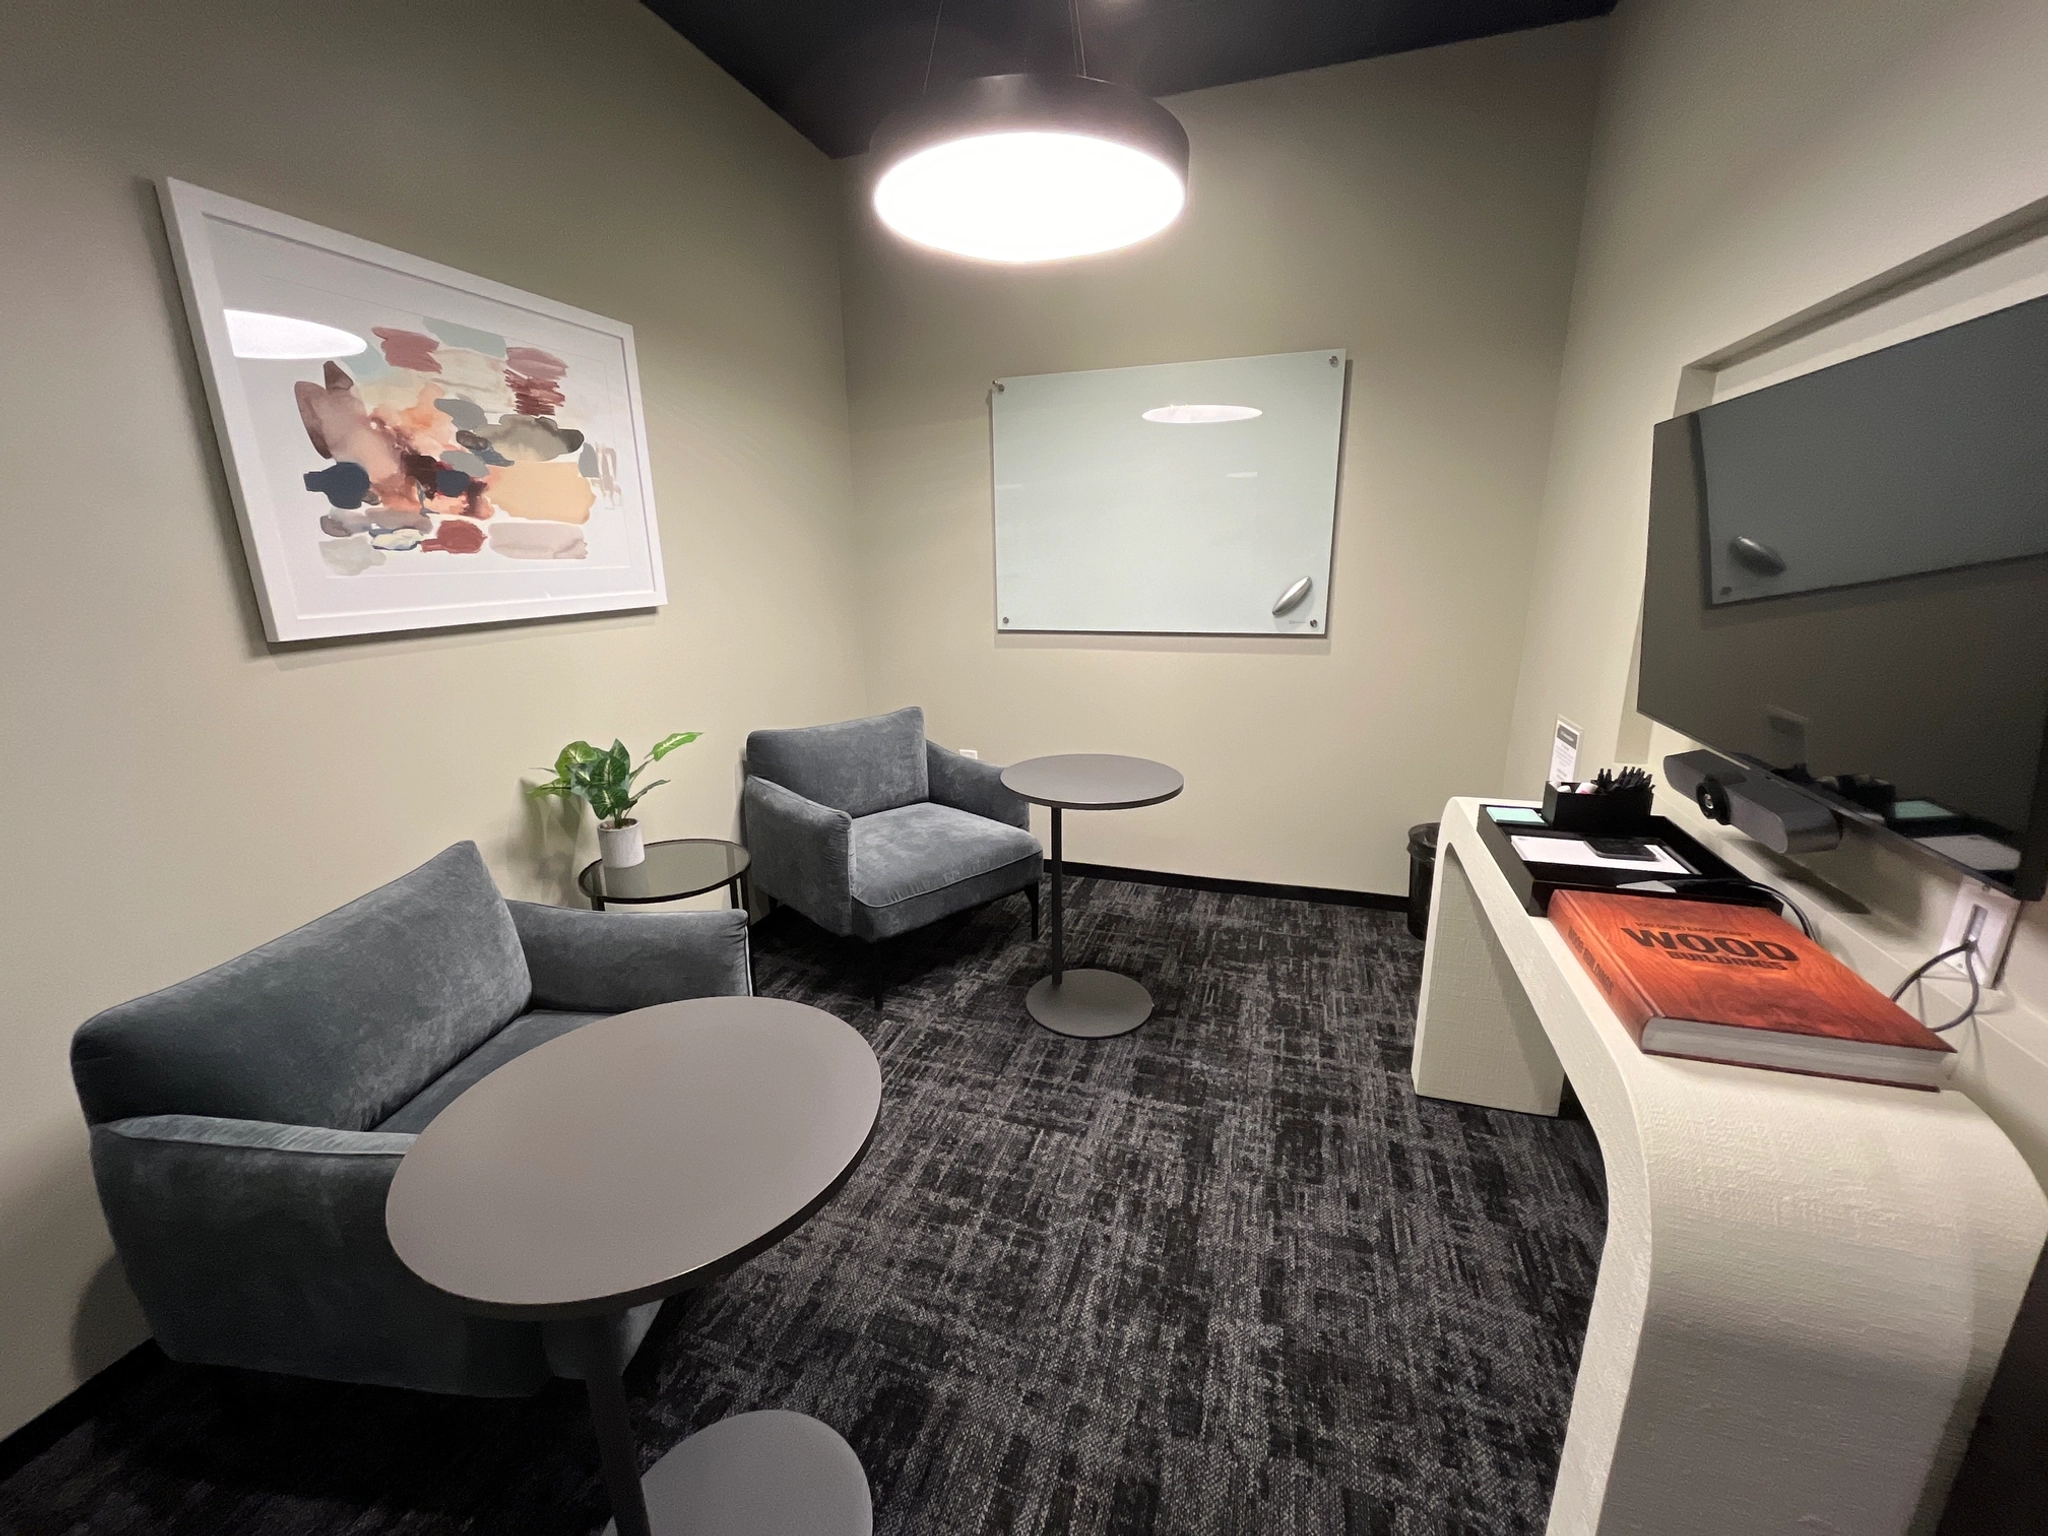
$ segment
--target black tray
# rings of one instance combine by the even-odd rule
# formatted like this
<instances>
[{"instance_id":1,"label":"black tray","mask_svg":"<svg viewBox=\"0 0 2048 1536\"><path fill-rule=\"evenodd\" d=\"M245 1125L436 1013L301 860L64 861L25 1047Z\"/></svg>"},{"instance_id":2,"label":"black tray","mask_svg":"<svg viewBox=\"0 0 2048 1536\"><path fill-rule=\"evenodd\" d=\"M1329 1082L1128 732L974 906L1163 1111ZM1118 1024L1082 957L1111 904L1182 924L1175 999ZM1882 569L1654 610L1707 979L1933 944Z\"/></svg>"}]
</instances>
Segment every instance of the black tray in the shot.
<instances>
[{"instance_id":1,"label":"black tray","mask_svg":"<svg viewBox=\"0 0 2048 1536\"><path fill-rule=\"evenodd\" d=\"M1705 878L1736 883L1748 878L1668 819L1652 815L1637 837L1663 844L1698 872L1694 877L1663 875L1651 871L1613 870L1579 865L1526 863L1509 839L1519 835L1580 841L1583 836L1534 825L1502 825L1494 822L1483 803L1476 812L1480 834L1527 913L1545 916L1551 895L1561 889L1612 891L1625 884L1648 880L1667 879L1675 888L1670 891L1630 891L1625 894L1712 901L1778 910L1781 904L1768 893L1745 884L1707 885L1685 883Z\"/></svg>"}]
</instances>

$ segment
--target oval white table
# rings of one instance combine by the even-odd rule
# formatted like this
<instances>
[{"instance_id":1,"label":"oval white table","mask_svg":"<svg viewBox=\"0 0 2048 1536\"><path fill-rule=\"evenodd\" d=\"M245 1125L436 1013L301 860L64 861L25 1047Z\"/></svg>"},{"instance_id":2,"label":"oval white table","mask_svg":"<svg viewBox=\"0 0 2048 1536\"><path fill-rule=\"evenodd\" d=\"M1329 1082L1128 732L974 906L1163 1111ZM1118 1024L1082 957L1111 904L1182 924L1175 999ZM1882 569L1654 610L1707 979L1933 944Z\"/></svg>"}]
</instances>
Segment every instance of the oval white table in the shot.
<instances>
[{"instance_id":1,"label":"oval white table","mask_svg":"<svg viewBox=\"0 0 2048 1536\"><path fill-rule=\"evenodd\" d=\"M1607 1231L1547 1529L1551 1536L1887 1536L1931 1532L2048 1230L2048 1203L2010 1140L1966 1097L1644 1055L1547 919L1526 914L1478 833L1479 800L1453 799L1443 813L1411 1072L1420 1095L1554 1116L1567 1073L1602 1147L1608 1190Z\"/></svg>"},{"instance_id":2,"label":"oval white table","mask_svg":"<svg viewBox=\"0 0 2048 1536\"><path fill-rule=\"evenodd\" d=\"M401 1161L387 1199L387 1226L396 1255L427 1283L482 1315L541 1320L552 1359L568 1359L585 1381L619 1536L872 1536L869 1485L854 1453L832 1429L804 1415L775 1411L740 1414L690 1436L639 1477L621 1381L619 1315L633 1306L707 1283L794 1231L841 1188L865 1152L877 1120L882 1082L875 1056L856 1030L818 1010L786 1000L723 996L665 1004L594 1022L507 1062L464 1092L427 1126Z\"/></svg>"},{"instance_id":3,"label":"oval white table","mask_svg":"<svg viewBox=\"0 0 2048 1536\"><path fill-rule=\"evenodd\" d=\"M1049 808L1051 823L1051 875L1050 974L1032 986L1025 1001L1034 1019L1048 1030L1071 1037L1104 1038L1134 1031L1150 1016L1153 1001L1141 983L1117 973L1098 969L1067 970L1064 964L1062 811L1131 809L1161 803L1183 792L1183 775L1166 765L1146 759L1112 754L1066 754L1027 759L1002 770L1002 783L1023 799Z\"/></svg>"}]
</instances>

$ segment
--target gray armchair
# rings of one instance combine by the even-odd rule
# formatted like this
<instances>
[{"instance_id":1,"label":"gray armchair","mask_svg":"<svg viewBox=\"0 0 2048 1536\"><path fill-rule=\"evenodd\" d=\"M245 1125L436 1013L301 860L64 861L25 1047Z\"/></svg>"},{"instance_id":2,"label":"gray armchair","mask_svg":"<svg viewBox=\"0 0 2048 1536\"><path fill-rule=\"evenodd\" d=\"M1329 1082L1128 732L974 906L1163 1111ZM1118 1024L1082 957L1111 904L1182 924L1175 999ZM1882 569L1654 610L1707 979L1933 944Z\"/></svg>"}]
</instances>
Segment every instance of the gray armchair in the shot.
<instances>
[{"instance_id":1,"label":"gray armchair","mask_svg":"<svg viewBox=\"0 0 2048 1536\"><path fill-rule=\"evenodd\" d=\"M1019 891L1027 893L1036 937L1042 847L1029 830L1028 804L1001 785L1000 769L927 741L922 710L912 707L887 715L810 728L754 731L747 739L743 811L754 886L835 934L874 943Z\"/></svg>"},{"instance_id":2,"label":"gray armchair","mask_svg":"<svg viewBox=\"0 0 2048 1536\"><path fill-rule=\"evenodd\" d=\"M620 916L503 900L474 844L465 842L355 902L199 976L97 1015L74 1035L72 1074L90 1129L94 1177L122 1265L164 1352L179 1360L487 1396L525 1395L554 1375L537 1324L474 1317L412 1275L390 1249L384 1222L385 1195L404 1150L444 1106L498 1065L601 1016L679 998L750 993L745 914L722 912ZM624 1319L626 1353L639 1345L657 1308L649 1304Z\"/></svg>"}]
</instances>

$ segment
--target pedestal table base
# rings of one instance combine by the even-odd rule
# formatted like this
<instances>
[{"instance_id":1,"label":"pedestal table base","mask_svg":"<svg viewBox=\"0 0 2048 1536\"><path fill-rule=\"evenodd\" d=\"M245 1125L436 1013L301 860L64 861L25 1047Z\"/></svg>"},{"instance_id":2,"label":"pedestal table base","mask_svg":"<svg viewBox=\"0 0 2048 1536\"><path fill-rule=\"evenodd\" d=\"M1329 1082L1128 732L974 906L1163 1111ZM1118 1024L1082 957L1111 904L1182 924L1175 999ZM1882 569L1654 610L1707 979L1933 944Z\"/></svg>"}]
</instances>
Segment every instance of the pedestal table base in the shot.
<instances>
[{"instance_id":1,"label":"pedestal table base","mask_svg":"<svg viewBox=\"0 0 2048 1536\"><path fill-rule=\"evenodd\" d=\"M1041 978L1027 992L1026 1006L1036 1022L1055 1033L1076 1038L1108 1038L1136 1030L1149 1017L1153 1007L1151 996L1139 982L1120 974L1100 969L1079 969Z\"/></svg>"}]
</instances>

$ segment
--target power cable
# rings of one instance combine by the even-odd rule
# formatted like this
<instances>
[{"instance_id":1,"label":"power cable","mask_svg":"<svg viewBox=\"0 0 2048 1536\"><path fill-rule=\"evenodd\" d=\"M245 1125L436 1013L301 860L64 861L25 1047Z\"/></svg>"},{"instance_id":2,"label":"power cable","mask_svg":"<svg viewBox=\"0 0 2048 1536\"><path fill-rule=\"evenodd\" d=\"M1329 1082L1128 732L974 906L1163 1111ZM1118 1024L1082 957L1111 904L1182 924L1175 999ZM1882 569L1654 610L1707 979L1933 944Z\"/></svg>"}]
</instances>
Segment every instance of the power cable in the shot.
<instances>
[{"instance_id":1,"label":"power cable","mask_svg":"<svg viewBox=\"0 0 2048 1536\"><path fill-rule=\"evenodd\" d=\"M1817 939L1816 931L1804 911L1784 892L1763 882L1738 876L1672 876L1660 876L1654 881L1633 882L1616 888L1623 891L1644 889L1717 887L1724 889L1754 890L1771 896L1785 911L1789 911L1807 938Z\"/></svg>"},{"instance_id":2,"label":"power cable","mask_svg":"<svg viewBox=\"0 0 2048 1536\"><path fill-rule=\"evenodd\" d=\"M1926 1026L1933 1032L1941 1033L1955 1028L1974 1016L1981 1002L1982 994L1981 981L1976 968L1977 946L1972 938L1932 956L1909 973L1890 994L1890 999L1896 1003L1912 985L1928 975L1936 965L1957 955L1964 955L1964 969L1970 983L1971 993L1969 1004L1956 1017L1942 1024Z\"/></svg>"},{"instance_id":3,"label":"power cable","mask_svg":"<svg viewBox=\"0 0 2048 1536\"><path fill-rule=\"evenodd\" d=\"M1971 939L1937 953L1910 972L1890 994L1890 1000L1897 1003L1914 983L1925 977L1939 964L1958 955L1964 956L1964 970L1971 987L1970 1001L1957 1016L1939 1025L1926 1026L1936 1034L1955 1029L1976 1015L1982 999L1982 980L1977 969L1978 954L1975 940ZM1806 937L1817 940L1816 932L1804 911L1785 893L1766 883L1742 877L1674 876L1655 882L1638 882L1616 888L1622 890L1658 885L1695 888L1705 886L1751 889L1770 895L1794 916Z\"/></svg>"}]
</instances>

